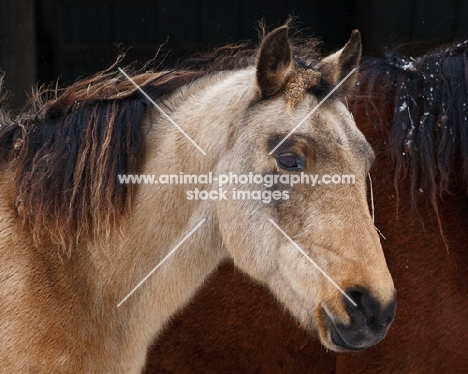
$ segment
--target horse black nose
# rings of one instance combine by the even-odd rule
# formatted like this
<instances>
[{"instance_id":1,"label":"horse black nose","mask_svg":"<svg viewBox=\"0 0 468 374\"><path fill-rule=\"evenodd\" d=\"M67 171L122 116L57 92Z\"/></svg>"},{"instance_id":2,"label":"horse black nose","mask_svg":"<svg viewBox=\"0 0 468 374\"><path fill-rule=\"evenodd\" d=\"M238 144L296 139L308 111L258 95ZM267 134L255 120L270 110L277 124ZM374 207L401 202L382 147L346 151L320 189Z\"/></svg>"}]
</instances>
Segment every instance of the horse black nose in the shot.
<instances>
[{"instance_id":1,"label":"horse black nose","mask_svg":"<svg viewBox=\"0 0 468 374\"><path fill-rule=\"evenodd\" d=\"M357 305L356 306L352 305L348 299L344 297L345 304L351 319L352 323L356 326L362 327L366 326L374 330L378 330L384 327L388 327L393 321L396 309L396 300L395 298L387 305L383 307L382 306L379 300L371 295L367 289L358 289L349 289L345 291Z\"/></svg>"},{"instance_id":2,"label":"horse black nose","mask_svg":"<svg viewBox=\"0 0 468 374\"><path fill-rule=\"evenodd\" d=\"M378 343L384 338L394 318L396 310L396 301L395 297L384 305L366 289L356 287L345 290L346 294L356 303L355 307L347 298L343 296L343 300L350 318L350 323L347 325L336 323L335 328L331 335L334 343L347 349L354 350L358 350L363 349Z\"/></svg>"}]
</instances>

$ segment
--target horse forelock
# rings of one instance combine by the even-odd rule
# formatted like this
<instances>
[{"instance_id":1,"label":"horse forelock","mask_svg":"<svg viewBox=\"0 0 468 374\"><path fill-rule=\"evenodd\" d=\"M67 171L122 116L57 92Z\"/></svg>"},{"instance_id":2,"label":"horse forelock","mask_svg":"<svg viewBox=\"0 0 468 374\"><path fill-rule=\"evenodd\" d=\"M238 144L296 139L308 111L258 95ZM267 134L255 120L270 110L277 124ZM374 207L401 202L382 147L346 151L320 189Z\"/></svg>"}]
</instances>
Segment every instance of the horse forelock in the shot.
<instances>
[{"instance_id":1,"label":"horse forelock","mask_svg":"<svg viewBox=\"0 0 468 374\"><path fill-rule=\"evenodd\" d=\"M394 51L386 51L384 58L366 58L361 65L360 80L360 101L365 102L368 110L378 112L382 125L389 130L389 148L395 164L395 184L407 175L410 179L413 205L422 191L428 196L436 212L440 197L449 190L454 177L461 177L465 190L468 184L468 43L467 41L431 51L422 56L414 58L404 56ZM394 112L391 121L385 111L390 108Z\"/></svg>"},{"instance_id":2,"label":"horse forelock","mask_svg":"<svg viewBox=\"0 0 468 374\"><path fill-rule=\"evenodd\" d=\"M319 47L321 43L318 39L312 38L305 38L292 35L291 40L292 55L294 63L294 66L289 75L286 83L280 93L285 96L289 108L293 107L304 98L308 92L318 96L323 96L331 90L332 86L315 68L321 56ZM232 44L214 50L207 53L202 53L179 63L178 68L187 69L191 69L195 68L208 74L214 72L239 70L255 66L258 49L249 47L248 44ZM265 34L264 29L261 33Z\"/></svg>"}]
</instances>

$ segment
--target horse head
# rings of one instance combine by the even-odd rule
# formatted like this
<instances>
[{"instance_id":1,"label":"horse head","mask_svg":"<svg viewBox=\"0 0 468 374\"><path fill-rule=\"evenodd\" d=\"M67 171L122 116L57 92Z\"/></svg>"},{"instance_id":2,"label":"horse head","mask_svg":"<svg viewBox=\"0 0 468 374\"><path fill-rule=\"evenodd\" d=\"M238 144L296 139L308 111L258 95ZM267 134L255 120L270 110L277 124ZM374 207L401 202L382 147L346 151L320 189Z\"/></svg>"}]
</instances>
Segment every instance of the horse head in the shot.
<instances>
[{"instance_id":1,"label":"horse head","mask_svg":"<svg viewBox=\"0 0 468 374\"><path fill-rule=\"evenodd\" d=\"M285 307L307 328L316 332L324 346L335 351L360 350L375 344L382 340L393 320L396 307L394 286L369 209L366 190L366 179L374 158L373 150L357 127L346 105L345 97L351 94L355 82L352 76L344 80L358 66L361 54L360 32L354 30L348 43L339 51L318 61L297 60L288 35L288 27L284 26L273 31L264 38L257 54L254 79L257 96L244 116L231 145L218 165L219 172L228 171L238 175L268 175L272 183L260 185L264 191L278 192L270 201L238 198L219 202L217 206L219 225L224 245L237 266L259 281L267 285ZM235 179L229 187L236 188ZM293 133L288 132L300 123Z\"/></svg>"}]
</instances>

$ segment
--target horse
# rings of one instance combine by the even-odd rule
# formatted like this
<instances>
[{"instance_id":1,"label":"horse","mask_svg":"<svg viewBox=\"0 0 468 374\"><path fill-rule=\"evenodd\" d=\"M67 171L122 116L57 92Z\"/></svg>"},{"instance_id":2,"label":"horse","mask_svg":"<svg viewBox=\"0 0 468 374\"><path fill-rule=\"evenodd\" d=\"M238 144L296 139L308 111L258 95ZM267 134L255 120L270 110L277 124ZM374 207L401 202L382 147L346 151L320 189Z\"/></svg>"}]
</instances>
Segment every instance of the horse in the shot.
<instances>
[{"instance_id":1,"label":"horse","mask_svg":"<svg viewBox=\"0 0 468 374\"><path fill-rule=\"evenodd\" d=\"M131 72L112 68L80 81L59 92L45 89L37 94L26 112L3 122L0 131L0 283L0 358L3 372L68 373L140 373L144 367L147 349L175 314L188 304L205 280L223 261L230 258L238 269L271 291L277 301L308 331L315 332L324 348L338 352L363 350L382 341L392 323L396 308L395 289L367 203L366 176L375 156L345 104L354 87L353 73L361 58L361 34L355 30L347 44L337 52L320 59L314 41L294 45L287 24L265 34L255 55L234 68L230 54L209 69L143 70ZM267 202L257 199L190 199L185 184L168 185L161 183L148 185L122 182L121 178L138 175L210 175L276 176L274 184L254 187L278 197ZM334 173L354 175L353 183L331 185L283 184L281 179L299 177L301 173L323 175ZM218 191L219 183L204 179L190 184L209 195ZM229 180L224 188L247 191L251 186Z\"/></svg>"},{"instance_id":2,"label":"horse","mask_svg":"<svg viewBox=\"0 0 468 374\"><path fill-rule=\"evenodd\" d=\"M461 42L433 49L420 56L400 52L400 48L386 50L382 57L363 57L357 81L357 91L349 105L358 127L372 146L376 157L371 172L376 227L381 231L384 253L398 292L399 308L392 329L380 344L358 353L335 353L325 349L278 305L267 288L253 283L229 262L224 263L210 279L188 308L181 311L155 343L148 355L147 373L175 372L180 373L325 373L348 374L371 373L462 373L468 368L467 344L468 276L467 268L468 216L467 210L468 162L468 42Z\"/></svg>"}]
</instances>

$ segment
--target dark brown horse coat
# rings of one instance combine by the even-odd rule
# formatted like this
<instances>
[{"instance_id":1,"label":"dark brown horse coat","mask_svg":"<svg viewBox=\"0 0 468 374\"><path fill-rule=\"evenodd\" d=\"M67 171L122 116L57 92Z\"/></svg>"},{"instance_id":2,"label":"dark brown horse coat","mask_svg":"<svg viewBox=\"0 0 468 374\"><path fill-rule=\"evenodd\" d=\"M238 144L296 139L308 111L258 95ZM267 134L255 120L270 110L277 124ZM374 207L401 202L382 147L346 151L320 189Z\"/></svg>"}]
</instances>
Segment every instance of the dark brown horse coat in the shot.
<instances>
[{"instance_id":1,"label":"dark brown horse coat","mask_svg":"<svg viewBox=\"0 0 468 374\"><path fill-rule=\"evenodd\" d=\"M464 43L437 50L415 59L404 58L395 54L365 62L361 74L359 99L353 110L356 122L374 148L377 157L372 172L376 225L386 238L382 243L398 294L398 311L394 324L383 342L362 352L339 354L325 351L313 337L302 330L264 288L253 283L230 263L225 263L210 279L194 301L173 320L148 354L147 373L438 373L459 373L468 371L468 329L466 321L468 316L468 211L467 199L468 161L468 45Z\"/></svg>"}]
</instances>

